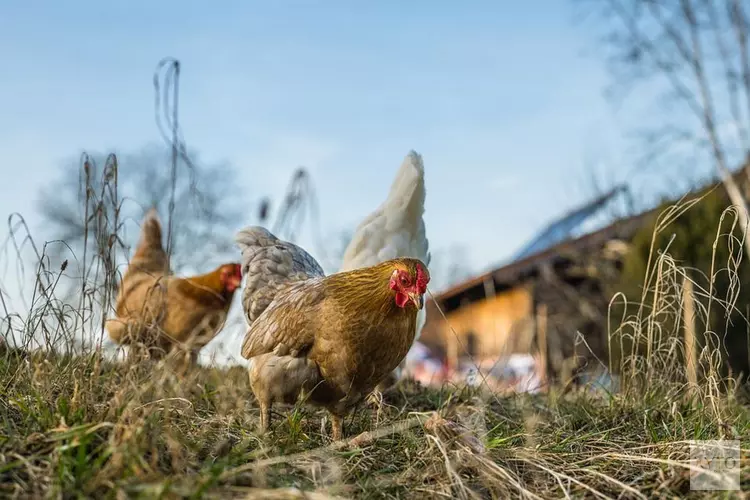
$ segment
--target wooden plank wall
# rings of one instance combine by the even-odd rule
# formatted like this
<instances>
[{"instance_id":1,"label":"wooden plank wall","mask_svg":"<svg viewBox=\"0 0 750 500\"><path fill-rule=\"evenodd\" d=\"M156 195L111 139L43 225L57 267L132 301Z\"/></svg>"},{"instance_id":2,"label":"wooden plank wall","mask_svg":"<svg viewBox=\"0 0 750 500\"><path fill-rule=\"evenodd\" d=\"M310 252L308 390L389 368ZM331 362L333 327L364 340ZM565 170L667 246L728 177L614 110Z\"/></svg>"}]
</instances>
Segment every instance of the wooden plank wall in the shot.
<instances>
[{"instance_id":1,"label":"wooden plank wall","mask_svg":"<svg viewBox=\"0 0 750 500\"><path fill-rule=\"evenodd\" d=\"M534 337L533 295L530 285L523 285L506 291L499 292L485 300L468 304L446 315L447 323L436 310L428 310L428 322L423 333L425 343L439 343L443 345L450 365L454 367L460 357L467 355L466 350L470 343L468 336L473 333L475 340L475 359L518 353L534 352L536 348Z\"/></svg>"}]
</instances>

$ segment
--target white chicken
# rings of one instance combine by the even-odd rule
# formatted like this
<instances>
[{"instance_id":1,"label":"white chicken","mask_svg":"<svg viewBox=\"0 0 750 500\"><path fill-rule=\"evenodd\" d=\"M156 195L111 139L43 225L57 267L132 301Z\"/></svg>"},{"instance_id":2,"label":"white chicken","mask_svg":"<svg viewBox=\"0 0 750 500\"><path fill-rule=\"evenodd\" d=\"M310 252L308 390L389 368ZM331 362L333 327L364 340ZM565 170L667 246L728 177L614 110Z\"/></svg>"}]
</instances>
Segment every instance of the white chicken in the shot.
<instances>
[{"instance_id":1,"label":"white chicken","mask_svg":"<svg viewBox=\"0 0 750 500\"><path fill-rule=\"evenodd\" d=\"M345 251L340 271L346 271L378 264L391 259L402 257L409 257L419 259L429 267L430 261L429 246L423 218L426 193L424 178L424 167L422 157L412 149L406 156L393 182L388 196L384 203L361 222ZM426 320L426 307L418 311L415 342L419 337ZM379 386L380 392L400 378L404 363L392 372L391 378Z\"/></svg>"}]
</instances>

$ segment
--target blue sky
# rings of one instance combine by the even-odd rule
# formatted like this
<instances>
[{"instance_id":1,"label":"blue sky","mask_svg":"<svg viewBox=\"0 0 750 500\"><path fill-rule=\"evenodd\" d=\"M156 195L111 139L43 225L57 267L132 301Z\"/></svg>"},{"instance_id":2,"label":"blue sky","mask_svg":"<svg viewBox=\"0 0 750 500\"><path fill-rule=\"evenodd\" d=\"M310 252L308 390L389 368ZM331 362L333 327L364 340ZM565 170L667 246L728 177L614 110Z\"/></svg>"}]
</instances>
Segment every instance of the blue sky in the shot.
<instances>
[{"instance_id":1,"label":"blue sky","mask_svg":"<svg viewBox=\"0 0 750 500\"><path fill-rule=\"evenodd\" d=\"M39 188L56 180L62 161L83 151L131 151L159 140L154 120L152 75L158 61L168 55L182 61L180 117L187 143L208 160L228 160L239 169L240 185L228 187L247 193L248 208L261 195L280 195L297 165L310 168L321 205L322 222L328 232L353 226L383 201L398 166L410 148L424 155L427 182L426 225L433 250L456 244L467 247L467 265L476 271L508 257L547 222L584 201L587 195L587 167L619 169L627 156L625 137L632 120L607 102L603 93L609 78L589 26L574 23L576 12L569 0L541 2L473 2L471 8L456 2L351 2L343 1L271 2L229 1L213 4L192 1L130 2L3 2L0 8L0 176L0 221L15 210L29 218L37 238L45 239L35 208Z\"/></svg>"}]
</instances>

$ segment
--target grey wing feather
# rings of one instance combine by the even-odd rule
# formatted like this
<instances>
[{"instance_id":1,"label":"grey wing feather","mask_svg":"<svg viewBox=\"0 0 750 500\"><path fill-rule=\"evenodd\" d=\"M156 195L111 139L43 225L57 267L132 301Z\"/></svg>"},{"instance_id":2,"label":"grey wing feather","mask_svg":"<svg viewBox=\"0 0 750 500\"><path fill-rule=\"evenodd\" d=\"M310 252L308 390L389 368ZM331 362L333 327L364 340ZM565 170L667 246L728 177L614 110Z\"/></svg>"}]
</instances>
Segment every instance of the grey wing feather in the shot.
<instances>
[{"instance_id":1,"label":"grey wing feather","mask_svg":"<svg viewBox=\"0 0 750 500\"><path fill-rule=\"evenodd\" d=\"M241 251L242 272L246 279L242 300L247 321L251 325L273 300L283 285L296 281L305 280L324 276L324 271L315 259L304 250L293 243L282 241L265 228L253 225L238 232L235 240Z\"/></svg>"},{"instance_id":2,"label":"grey wing feather","mask_svg":"<svg viewBox=\"0 0 750 500\"><path fill-rule=\"evenodd\" d=\"M248 328L243 343L241 353L244 358L249 359L257 355L273 352L277 355L298 357L304 354L314 342L316 330L314 320L316 314L311 314L325 297L322 278L311 278L300 281L281 284L275 297L270 304Z\"/></svg>"}]
</instances>

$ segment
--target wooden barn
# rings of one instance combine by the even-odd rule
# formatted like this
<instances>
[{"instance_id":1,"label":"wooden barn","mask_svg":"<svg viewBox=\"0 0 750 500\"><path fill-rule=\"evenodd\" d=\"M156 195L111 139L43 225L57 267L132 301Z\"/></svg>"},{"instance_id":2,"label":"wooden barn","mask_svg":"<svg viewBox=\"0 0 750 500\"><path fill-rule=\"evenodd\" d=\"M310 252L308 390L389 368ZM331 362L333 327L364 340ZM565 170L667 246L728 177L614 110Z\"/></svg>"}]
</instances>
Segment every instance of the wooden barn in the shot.
<instances>
[{"instance_id":1,"label":"wooden barn","mask_svg":"<svg viewBox=\"0 0 750 500\"><path fill-rule=\"evenodd\" d=\"M593 227L587 223L619 196L625 195L626 210L630 210L627 189L620 187L552 223L511 259L509 263L490 270L443 291L427 302L428 316L420 341L447 365L447 377L459 377L472 367L492 367L515 355L532 358L540 382L551 377L565 380L580 368L608 362L607 315L611 294L604 288L618 277L631 242L639 229L660 212L659 207L633 216L623 217L610 213L607 218L617 222ZM733 177L746 199L750 198L750 163L734 171ZM701 197L721 185L713 181L686 194ZM734 355L743 359L732 368L738 373L747 368L747 359L733 351ZM730 205L728 196L723 202Z\"/></svg>"},{"instance_id":2,"label":"wooden barn","mask_svg":"<svg viewBox=\"0 0 750 500\"><path fill-rule=\"evenodd\" d=\"M622 219L615 223L579 237L569 238L571 228L598 210L619 193L613 191L553 223L516 256L512 262L453 286L428 301L428 320L419 340L445 360L450 368L456 369L462 360L470 357L475 361L494 360L514 354L532 354L537 358L545 376L563 375L566 369L577 357L590 358L591 354L606 360L605 319L600 313L607 308L602 302L601 273L609 267L614 273L618 270L629 240L650 212ZM577 332L581 332L587 346L576 340ZM448 321L444 320L437 303Z\"/></svg>"}]
</instances>

